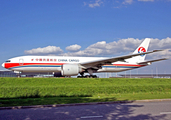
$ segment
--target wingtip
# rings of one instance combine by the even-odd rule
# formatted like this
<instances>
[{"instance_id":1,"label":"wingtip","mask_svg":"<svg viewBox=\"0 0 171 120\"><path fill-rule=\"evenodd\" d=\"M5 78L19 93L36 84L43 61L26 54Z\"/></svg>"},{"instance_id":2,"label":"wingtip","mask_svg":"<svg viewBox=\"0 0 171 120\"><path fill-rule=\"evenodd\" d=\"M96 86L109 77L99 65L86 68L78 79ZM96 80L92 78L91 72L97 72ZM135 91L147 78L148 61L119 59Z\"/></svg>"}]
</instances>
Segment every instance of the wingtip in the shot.
<instances>
[{"instance_id":1,"label":"wingtip","mask_svg":"<svg viewBox=\"0 0 171 120\"><path fill-rule=\"evenodd\" d=\"M156 52L163 51L165 50L153 50L153 52Z\"/></svg>"},{"instance_id":2,"label":"wingtip","mask_svg":"<svg viewBox=\"0 0 171 120\"><path fill-rule=\"evenodd\" d=\"M171 59L169 58L162 58L165 60Z\"/></svg>"}]
</instances>

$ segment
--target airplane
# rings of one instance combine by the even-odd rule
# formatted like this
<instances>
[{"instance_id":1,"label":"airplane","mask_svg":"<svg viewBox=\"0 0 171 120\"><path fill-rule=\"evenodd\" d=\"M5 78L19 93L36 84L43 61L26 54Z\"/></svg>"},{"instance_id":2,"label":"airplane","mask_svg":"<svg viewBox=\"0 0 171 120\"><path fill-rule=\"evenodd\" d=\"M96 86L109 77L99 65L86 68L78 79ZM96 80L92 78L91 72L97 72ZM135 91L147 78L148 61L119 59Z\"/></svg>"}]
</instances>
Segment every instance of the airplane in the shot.
<instances>
[{"instance_id":1,"label":"airplane","mask_svg":"<svg viewBox=\"0 0 171 120\"><path fill-rule=\"evenodd\" d=\"M83 78L84 76L85 78L84 73L88 73L91 74L86 76L86 77L97 78L97 76L92 74L94 73L107 72L120 72L134 69L144 67L149 65L153 62L164 60L168 59L167 58L163 58L159 59L145 61L146 54L162 51L163 50L157 50L149 51L147 52L148 47L150 42L150 38L146 38L140 45L132 54L116 57L74 57L54 56L23 56L12 58L3 63L2 66L7 69L14 71L16 73L36 73L40 74L41 73L51 73L55 76L53 77L68 76L75 76ZM77 76L79 74L82 76Z\"/></svg>"}]
</instances>

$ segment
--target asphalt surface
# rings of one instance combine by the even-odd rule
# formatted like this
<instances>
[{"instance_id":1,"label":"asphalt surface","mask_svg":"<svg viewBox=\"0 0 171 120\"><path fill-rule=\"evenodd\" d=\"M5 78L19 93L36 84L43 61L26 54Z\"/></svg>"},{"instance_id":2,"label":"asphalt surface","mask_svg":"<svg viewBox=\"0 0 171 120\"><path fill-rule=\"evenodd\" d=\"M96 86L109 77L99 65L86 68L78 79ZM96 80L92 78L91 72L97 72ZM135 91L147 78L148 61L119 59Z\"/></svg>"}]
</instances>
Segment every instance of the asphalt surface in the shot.
<instances>
[{"instance_id":1,"label":"asphalt surface","mask_svg":"<svg viewBox=\"0 0 171 120\"><path fill-rule=\"evenodd\" d=\"M48 119L59 120L106 120L122 120L126 119L131 120L145 120L143 119L150 120L171 120L171 101L145 101L141 101L137 102L108 104L87 105L70 106L56 107L39 108L21 109L10 109L0 110L0 120L40 120L44 119L44 120Z\"/></svg>"}]
</instances>

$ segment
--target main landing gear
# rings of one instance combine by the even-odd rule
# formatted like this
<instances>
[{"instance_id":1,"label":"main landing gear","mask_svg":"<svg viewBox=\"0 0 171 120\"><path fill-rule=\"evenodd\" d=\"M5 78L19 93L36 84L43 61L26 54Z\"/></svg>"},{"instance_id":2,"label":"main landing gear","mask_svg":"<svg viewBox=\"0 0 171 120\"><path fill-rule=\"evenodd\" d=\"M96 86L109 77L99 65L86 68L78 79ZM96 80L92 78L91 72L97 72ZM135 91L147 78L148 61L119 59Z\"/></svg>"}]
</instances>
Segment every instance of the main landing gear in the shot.
<instances>
[{"instance_id":1,"label":"main landing gear","mask_svg":"<svg viewBox=\"0 0 171 120\"><path fill-rule=\"evenodd\" d=\"M95 75L87 75L85 76L77 76L77 78L99 78Z\"/></svg>"},{"instance_id":2,"label":"main landing gear","mask_svg":"<svg viewBox=\"0 0 171 120\"><path fill-rule=\"evenodd\" d=\"M80 73L81 76L77 76L77 78L99 78L95 75L91 75L93 74L87 75L84 76L84 73Z\"/></svg>"}]
</instances>

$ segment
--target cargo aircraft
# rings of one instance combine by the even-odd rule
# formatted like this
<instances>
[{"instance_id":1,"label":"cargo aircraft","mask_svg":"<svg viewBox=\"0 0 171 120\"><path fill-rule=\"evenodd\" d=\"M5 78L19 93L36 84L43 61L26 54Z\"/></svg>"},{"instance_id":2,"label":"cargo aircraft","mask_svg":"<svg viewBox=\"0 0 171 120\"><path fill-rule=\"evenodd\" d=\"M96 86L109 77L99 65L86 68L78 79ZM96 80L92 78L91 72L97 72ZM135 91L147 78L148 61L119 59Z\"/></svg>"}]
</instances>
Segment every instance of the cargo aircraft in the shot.
<instances>
[{"instance_id":1,"label":"cargo aircraft","mask_svg":"<svg viewBox=\"0 0 171 120\"><path fill-rule=\"evenodd\" d=\"M166 60L166 58L162 58L158 59L145 61L146 54L162 51L160 50L147 51L149 45L150 39L151 38L146 38L140 45L132 54L116 57L73 57L53 56L24 56L12 58L3 63L2 66L7 69L14 71L16 73L39 73L37 74L44 73L51 73L55 76L53 77L66 76L77 76L78 74L82 75L77 77L85 77L83 73L89 73L90 75L85 76L88 77L96 77L98 76L92 74L94 73L107 72L119 72L133 69L143 67L149 65L153 62L164 60Z\"/></svg>"}]
</instances>

